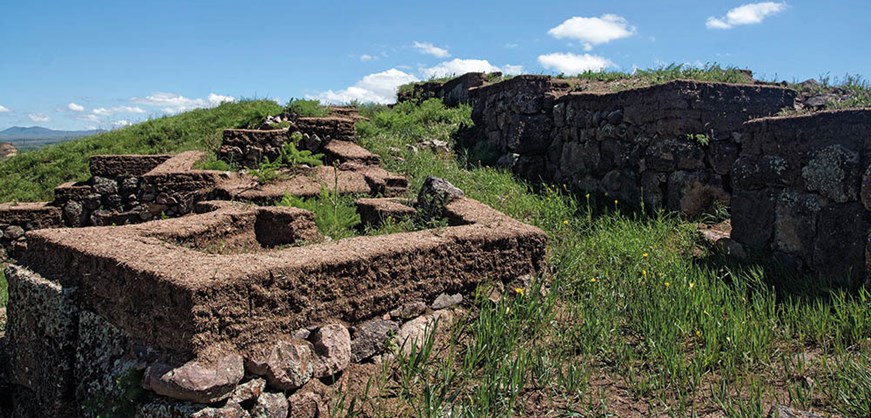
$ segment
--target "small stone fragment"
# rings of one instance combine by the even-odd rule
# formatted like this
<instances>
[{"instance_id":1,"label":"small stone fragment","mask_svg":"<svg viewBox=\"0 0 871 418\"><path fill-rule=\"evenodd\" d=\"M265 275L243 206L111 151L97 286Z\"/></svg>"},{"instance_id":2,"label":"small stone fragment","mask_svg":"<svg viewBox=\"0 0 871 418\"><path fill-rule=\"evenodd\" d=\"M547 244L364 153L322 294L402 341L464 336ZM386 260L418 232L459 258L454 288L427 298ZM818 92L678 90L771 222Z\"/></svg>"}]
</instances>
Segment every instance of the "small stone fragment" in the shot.
<instances>
[{"instance_id":1,"label":"small stone fragment","mask_svg":"<svg viewBox=\"0 0 871 418\"><path fill-rule=\"evenodd\" d=\"M93 182L92 186L95 192L101 195L105 195L114 194L118 192L118 186L117 182L111 179L102 177L93 177Z\"/></svg>"},{"instance_id":2,"label":"small stone fragment","mask_svg":"<svg viewBox=\"0 0 871 418\"><path fill-rule=\"evenodd\" d=\"M390 316L395 319L407 320L418 316L424 313L426 309L426 304L421 301L415 301L401 306L389 312Z\"/></svg>"},{"instance_id":3,"label":"small stone fragment","mask_svg":"<svg viewBox=\"0 0 871 418\"><path fill-rule=\"evenodd\" d=\"M446 308L452 306L456 305L462 302L463 298L462 294L457 293L453 295L449 295L446 293L441 293L435 300L431 306L432 309L437 310Z\"/></svg>"},{"instance_id":4,"label":"small stone fragment","mask_svg":"<svg viewBox=\"0 0 871 418\"><path fill-rule=\"evenodd\" d=\"M289 409L289 402L283 393L263 393L256 401L254 406L251 411L251 418L284 418L288 417Z\"/></svg>"},{"instance_id":5,"label":"small stone fragment","mask_svg":"<svg viewBox=\"0 0 871 418\"><path fill-rule=\"evenodd\" d=\"M261 378L256 378L238 385L234 390L228 400L228 402L242 403L243 402L258 398L264 391L266 384L265 380Z\"/></svg>"}]
</instances>

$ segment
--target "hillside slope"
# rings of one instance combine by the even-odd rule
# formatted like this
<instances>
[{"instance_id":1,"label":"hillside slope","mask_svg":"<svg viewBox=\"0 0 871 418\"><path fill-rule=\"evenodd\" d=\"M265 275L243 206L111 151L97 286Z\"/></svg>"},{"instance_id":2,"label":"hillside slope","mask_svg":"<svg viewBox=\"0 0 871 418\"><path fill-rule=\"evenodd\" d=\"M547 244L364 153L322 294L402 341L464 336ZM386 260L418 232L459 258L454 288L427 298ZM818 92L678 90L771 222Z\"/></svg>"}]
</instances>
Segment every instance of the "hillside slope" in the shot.
<instances>
[{"instance_id":1,"label":"hillside slope","mask_svg":"<svg viewBox=\"0 0 871 418\"><path fill-rule=\"evenodd\" d=\"M147 121L130 127L103 133L47 147L31 152L24 153L0 162L0 202L51 200L54 187L64 182L88 179L88 158L93 155L104 154L141 154L174 153L181 151L199 149L204 150L216 148L220 143L222 129L245 126L259 121L268 115L279 113L282 109L277 103L267 100L253 100L234 103L225 103L212 109L199 109L173 116L168 116Z\"/></svg>"}]
</instances>

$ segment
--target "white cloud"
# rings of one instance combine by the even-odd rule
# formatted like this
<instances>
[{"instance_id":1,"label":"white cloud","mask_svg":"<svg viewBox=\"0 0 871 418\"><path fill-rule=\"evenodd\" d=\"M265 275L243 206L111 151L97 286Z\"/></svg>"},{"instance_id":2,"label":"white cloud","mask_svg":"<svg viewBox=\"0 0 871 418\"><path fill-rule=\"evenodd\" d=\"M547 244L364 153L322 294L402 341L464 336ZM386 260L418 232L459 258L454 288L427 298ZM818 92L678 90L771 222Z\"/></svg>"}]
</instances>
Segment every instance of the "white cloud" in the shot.
<instances>
[{"instance_id":1,"label":"white cloud","mask_svg":"<svg viewBox=\"0 0 871 418\"><path fill-rule=\"evenodd\" d=\"M440 63L432 67L422 69L421 72L426 78L436 78L456 75L457 76L470 72L494 72L501 71L501 69L493 65L486 60L474 59L455 59Z\"/></svg>"},{"instance_id":2,"label":"white cloud","mask_svg":"<svg viewBox=\"0 0 871 418\"><path fill-rule=\"evenodd\" d=\"M28 118L33 122L42 123L48 122L52 119L46 115L38 113L34 113L36 114L28 114Z\"/></svg>"},{"instance_id":3,"label":"white cloud","mask_svg":"<svg viewBox=\"0 0 871 418\"><path fill-rule=\"evenodd\" d=\"M104 108L102 107L93 109L92 113L96 115L103 116L107 116L119 113L129 113L142 114L147 112L140 107L122 106L116 106L109 108Z\"/></svg>"},{"instance_id":4,"label":"white cloud","mask_svg":"<svg viewBox=\"0 0 871 418\"><path fill-rule=\"evenodd\" d=\"M359 58L361 62L362 61L364 62L371 61L377 59L377 57L370 55L366 54L362 54Z\"/></svg>"},{"instance_id":5,"label":"white cloud","mask_svg":"<svg viewBox=\"0 0 871 418\"><path fill-rule=\"evenodd\" d=\"M0 105L0 113L5 113L9 112L9 109L4 106Z\"/></svg>"},{"instance_id":6,"label":"white cloud","mask_svg":"<svg viewBox=\"0 0 871 418\"><path fill-rule=\"evenodd\" d=\"M600 17L573 17L568 19L559 25L549 30L548 34L558 39L574 39L583 42L584 48L587 51L591 50L595 45L604 44L614 40L630 37L636 33L636 29L628 23L626 19L620 16L612 14L605 14Z\"/></svg>"},{"instance_id":7,"label":"white cloud","mask_svg":"<svg viewBox=\"0 0 871 418\"><path fill-rule=\"evenodd\" d=\"M84 114L77 117L77 118L84 121L93 122L95 123L100 122L100 118L97 115L93 114Z\"/></svg>"},{"instance_id":8,"label":"white cloud","mask_svg":"<svg viewBox=\"0 0 871 418\"><path fill-rule=\"evenodd\" d=\"M538 56L538 61L544 68L558 71L564 74L574 75L588 71L601 71L608 67L612 67L616 65L604 57L588 54L558 53L552 53Z\"/></svg>"},{"instance_id":9,"label":"white cloud","mask_svg":"<svg viewBox=\"0 0 871 418\"><path fill-rule=\"evenodd\" d=\"M177 113L198 108L213 107L225 102L233 102L237 100L235 97L210 93L207 98L196 98L192 99L178 94L166 92L156 92L143 98L132 97L130 102L151 106L160 106L163 113Z\"/></svg>"},{"instance_id":10,"label":"white cloud","mask_svg":"<svg viewBox=\"0 0 871 418\"><path fill-rule=\"evenodd\" d=\"M133 125L133 123L127 120L119 120L114 122L113 121L113 126L119 128Z\"/></svg>"},{"instance_id":11,"label":"white cloud","mask_svg":"<svg viewBox=\"0 0 871 418\"><path fill-rule=\"evenodd\" d=\"M363 102L372 102L385 104L395 102L395 93L398 86L412 82L419 81L416 77L392 67L391 69L380 73L369 74L353 85L345 89L336 91L330 90L313 95L307 95L307 98L320 100L326 103L347 103L355 100Z\"/></svg>"},{"instance_id":12,"label":"white cloud","mask_svg":"<svg viewBox=\"0 0 871 418\"><path fill-rule=\"evenodd\" d=\"M521 65L505 65L502 69L505 74L517 75L522 74L523 74L525 68Z\"/></svg>"},{"instance_id":13,"label":"white cloud","mask_svg":"<svg viewBox=\"0 0 871 418\"><path fill-rule=\"evenodd\" d=\"M743 5L729 10L723 18L709 17L706 22L706 27L710 29L730 29L736 26L742 25L759 24L768 16L774 15L785 10L787 6L786 2L763 2L759 3L752 3Z\"/></svg>"},{"instance_id":14,"label":"white cloud","mask_svg":"<svg viewBox=\"0 0 871 418\"><path fill-rule=\"evenodd\" d=\"M426 54L434 56L440 58L445 58L451 56L447 49L441 48L436 46L431 43L425 42L419 42L415 41L412 46L420 52Z\"/></svg>"},{"instance_id":15,"label":"white cloud","mask_svg":"<svg viewBox=\"0 0 871 418\"><path fill-rule=\"evenodd\" d=\"M511 49L517 48L520 45L516 43L507 43L503 45L504 48Z\"/></svg>"},{"instance_id":16,"label":"white cloud","mask_svg":"<svg viewBox=\"0 0 871 418\"><path fill-rule=\"evenodd\" d=\"M73 102L70 102L67 106L68 109L75 112L82 112L85 110L84 106L78 104Z\"/></svg>"}]
</instances>

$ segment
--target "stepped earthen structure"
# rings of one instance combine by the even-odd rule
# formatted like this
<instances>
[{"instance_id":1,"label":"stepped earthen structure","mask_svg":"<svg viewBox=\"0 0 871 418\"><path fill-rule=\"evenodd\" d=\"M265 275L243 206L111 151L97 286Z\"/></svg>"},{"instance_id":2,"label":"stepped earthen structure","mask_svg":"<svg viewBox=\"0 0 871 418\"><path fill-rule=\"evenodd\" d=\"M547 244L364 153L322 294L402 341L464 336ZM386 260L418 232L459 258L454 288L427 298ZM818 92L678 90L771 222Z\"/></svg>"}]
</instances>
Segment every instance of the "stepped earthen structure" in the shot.
<instances>
[{"instance_id":1,"label":"stepped earthen structure","mask_svg":"<svg viewBox=\"0 0 871 418\"><path fill-rule=\"evenodd\" d=\"M330 389L324 385L391 354L389 343L405 349L421 343L440 321L446 327L461 297L479 283L502 283L537 274L542 268L546 238L541 230L521 223L469 198L445 181L430 179L418 200L407 200L407 180L380 167L380 158L356 144L354 121L359 118L350 108L330 108L337 116L322 118L290 118L290 128L258 130L226 129L218 157L241 170L224 172L196 168L206 154L94 156L90 161L91 180L57 186L53 202L0 204L0 229L4 251L16 260L6 271L9 287L8 321L0 352L0 416L112 416L171 417L323 416L328 413ZM311 211L273 205L287 195L316 199L322 190L360 196L357 205L364 227L426 215L442 218L447 226L435 229L332 241L321 238ZM263 183L253 175L263 161L276 159L287 142L294 141L299 148L324 155L325 166L298 167L273 181Z\"/></svg>"}]
</instances>

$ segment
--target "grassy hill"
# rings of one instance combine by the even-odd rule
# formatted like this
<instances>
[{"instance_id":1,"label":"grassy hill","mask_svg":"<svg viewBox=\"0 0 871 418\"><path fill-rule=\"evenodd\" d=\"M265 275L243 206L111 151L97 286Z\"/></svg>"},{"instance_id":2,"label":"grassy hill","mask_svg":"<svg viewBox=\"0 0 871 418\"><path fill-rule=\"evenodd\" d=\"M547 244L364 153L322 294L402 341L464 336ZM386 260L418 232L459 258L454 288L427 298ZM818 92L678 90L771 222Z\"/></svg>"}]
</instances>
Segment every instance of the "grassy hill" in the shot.
<instances>
[{"instance_id":1,"label":"grassy hill","mask_svg":"<svg viewBox=\"0 0 871 418\"><path fill-rule=\"evenodd\" d=\"M222 130L231 127L240 127L261 121L266 115L279 113L282 108L276 102L265 100L252 100L225 104L209 109L199 109L173 116L168 116L151 120L129 127L99 134L27 152L0 162L0 202L19 201L37 201L52 200L54 187L64 182L88 179L88 158L93 155L104 154L141 154L174 153L190 150L214 150L220 143Z\"/></svg>"}]
</instances>

